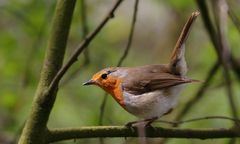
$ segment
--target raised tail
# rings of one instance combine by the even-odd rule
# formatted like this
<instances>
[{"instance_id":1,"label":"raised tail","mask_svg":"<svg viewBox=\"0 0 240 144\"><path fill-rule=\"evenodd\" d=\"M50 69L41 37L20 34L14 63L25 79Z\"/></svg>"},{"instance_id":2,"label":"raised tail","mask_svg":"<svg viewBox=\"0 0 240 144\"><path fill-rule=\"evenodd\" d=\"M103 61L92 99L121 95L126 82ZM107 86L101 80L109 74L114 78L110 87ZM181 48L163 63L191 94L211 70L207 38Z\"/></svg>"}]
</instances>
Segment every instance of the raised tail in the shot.
<instances>
[{"instance_id":1,"label":"raised tail","mask_svg":"<svg viewBox=\"0 0 240 144\"><path fill-rule=\"evenodd\" d=\"M169 65L171 72L174 74L182 76L185 76L187 72L187 67L184 55L185 53L185 43L187 39L191 28L194 21L200 13L199 11L196 11L192 13L187 22L184 26L182 31L180 35L173 51L171 57Z\"/></svg>"}]
</instances>

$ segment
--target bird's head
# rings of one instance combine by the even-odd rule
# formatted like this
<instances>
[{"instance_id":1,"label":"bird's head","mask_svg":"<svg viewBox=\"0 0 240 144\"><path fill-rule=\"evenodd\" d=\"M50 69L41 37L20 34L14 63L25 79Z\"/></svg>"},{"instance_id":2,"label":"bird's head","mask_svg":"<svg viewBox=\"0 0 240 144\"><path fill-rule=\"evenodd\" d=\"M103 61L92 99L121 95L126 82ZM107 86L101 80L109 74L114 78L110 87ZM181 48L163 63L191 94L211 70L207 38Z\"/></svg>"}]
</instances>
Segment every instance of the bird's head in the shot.
<instances>
[{"instance_id":1,"label":"bird's head","mask_svg":"<svg viewBox=\"0 0 240 144\"><path fill-rule=\"evenodd\" d=\"M119 69L119 68L112 67L110 68L106 68L100 71L93 75L91 79L84 83L82 84L85 85L96 85L102 88L108 92L112 92L118 85L117 85L121 80L121 73Z\"/></svg>"}]
</instances>

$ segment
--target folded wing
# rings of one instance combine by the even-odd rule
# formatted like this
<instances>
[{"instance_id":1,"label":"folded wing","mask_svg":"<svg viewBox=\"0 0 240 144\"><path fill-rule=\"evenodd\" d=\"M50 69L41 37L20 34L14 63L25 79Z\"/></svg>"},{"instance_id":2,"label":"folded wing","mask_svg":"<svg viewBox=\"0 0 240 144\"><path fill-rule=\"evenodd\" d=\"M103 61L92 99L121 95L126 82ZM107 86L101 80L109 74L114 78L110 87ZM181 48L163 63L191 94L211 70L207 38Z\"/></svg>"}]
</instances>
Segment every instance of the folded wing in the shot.
<instances>
[{"instance_id":1,"label":"folded wing","mask_svg":"<svg viewBox=\"0 0 240 144\"><path fill-rule=\"evenodd\" d=\"M152 91L164 89L174 86L186 83L196 82L196 80L188 79L189 78L184 78L180 76L176 75L174 75L168 72L167 67L164 72L162 68L159 72L155 65L155 68L152 69L150 67L149 70L141 71L142 70L138 70L142 72L135 71L135 73L129 74L127 80L123 80L125 81L122 86L123 86L124 90L125 90L130 93L133 94L137 95ZM134 74L134 78L135 79L131 78Z\"/></svg>"}]
</instances>

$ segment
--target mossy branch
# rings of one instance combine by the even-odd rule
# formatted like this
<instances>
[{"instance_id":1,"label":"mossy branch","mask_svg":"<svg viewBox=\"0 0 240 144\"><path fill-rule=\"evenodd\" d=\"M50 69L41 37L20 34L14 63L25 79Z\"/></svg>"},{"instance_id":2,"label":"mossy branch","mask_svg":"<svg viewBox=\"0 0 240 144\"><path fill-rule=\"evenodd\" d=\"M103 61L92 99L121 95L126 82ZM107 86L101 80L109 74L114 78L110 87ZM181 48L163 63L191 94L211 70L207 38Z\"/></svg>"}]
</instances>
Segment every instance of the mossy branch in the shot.
<instances>
[{"instance_id":1,"label":"mossy branch","mask_svg":"<svg viewBox=\"0 0 240 144\"><path fill-rule=\"evenodd\" d=\"M131 129L124 126L97 126L95 127L90 127L70 128L54 129L50 130L49 135L48 142L54 142L58 141L74 139L83 138L87 138L108 137L138 137L137 128ZM184 129L164 128L158 127L152 128L150 127L146 129L146 137L152 137L152 138L156 137L177 138L191 138L202 139L219 138L240 137L240 131L236 129L218 128L220 129Z\"/></svg>"},{"instance_id":2,"label":"mossy branch","mask_svg":"<svg viewBox=\"0 0 240 144\"><path fill-rule=\"evenodd\" d=\"M48 88L51 82L59 70L62 66L66 46L72 17L76 0L58 0L56 7L49 39L44 62L38 86L33 103L30 115L27 120L20 138L19 143L22 144L42 144L47 142L46 138L48 133L47 126L48 119L53 105L54 103L57 91L57 86L53 91L49 92Z\"/></svg>"},{"instance_id":3,"label":"mossy branch","mask_svg":"<svg viewBox=\"0 0 240 144\"><path fill-rule=\"evenodd\" d=\"M48 129L47 126L48 119L56 97L59 82L62 77L77 59L78 57L105 25L114 15L114 12L123 0L117 0L114 6L109 13L96 29L86 37L86 38L78 47L74 53L63 67L62 66L71 20L76 0L58 0L55 13L53 20L52 31L51 31L41 75L30 115L25 125L19 141L20 144L41 144L69 139L103 137L139 137L136 129L133 130L123 126L109 126L87 127L76 128L56 129ZM153 129L149 128L146 129L146 137L163 137L186 138L197 138L202 139L213 138L217 138L240 137L240 133L239 129L226 129L222 128L218 129L173 129L157 127Z\"/></svg>"},{"instance_id":4,"label":"mossy branch","mask_svg":"<svg viewBox=\"0 0 240 144\"><path fill-rule=\"evenodd\" d=\"M58 89L59 82L62 77L70 67L77 59L77 58L95 37L110 19L114 17L114 12L123 0L117 0L112 9L111 9L106 17L95 30L86 37L86 38L79 46L66 64L62 67L66 46L72 16L76 0L58 0L56 7L56 10L54 15L53 22L45 58L43 68L42 68L40 80L38 86L30 115L25 125L19 141L20 144L42 144L48 142L49 132L47 125L48 119L55 100Z\"/></svg>"},{"instance_id":5,"label":"mossy branch","mask_svg":"<svg viewBox=\"0 0 240 144\"><path fill-rule=\"evenodd\" d=\"M52 91L59 83L59 82L63 76L72 65L77 61L78 57L86 48L95 37L102 29L110 19L114 18L114 14L116 10L123 1L124 0L117 0L116 2L110 10L106 16L103 20L93 32L89 33L85 39L81 42L64 66L61 68L52 81L49 87L49 90L47 91Z\"/></svg>"}]
</instances>

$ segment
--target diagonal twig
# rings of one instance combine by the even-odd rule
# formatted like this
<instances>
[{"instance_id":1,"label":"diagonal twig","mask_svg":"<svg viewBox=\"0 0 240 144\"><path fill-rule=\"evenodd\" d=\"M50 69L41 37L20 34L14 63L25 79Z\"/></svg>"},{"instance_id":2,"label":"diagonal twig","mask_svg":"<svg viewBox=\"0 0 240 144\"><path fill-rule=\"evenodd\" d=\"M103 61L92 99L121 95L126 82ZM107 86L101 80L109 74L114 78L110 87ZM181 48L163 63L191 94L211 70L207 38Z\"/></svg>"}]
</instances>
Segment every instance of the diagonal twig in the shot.
<instances>
[{"instance_id":1,"label":"diagonal twig","mask_svg":"<svg viewBox=\"0 0 240 144\"><path fill-rule=\"evenodd\" d=\"M135 0L134 9L132 20L131 27L128 39L127 45L125 50L124 51L124 52L117 65L117 67L121 66L123 62L127 56L132 43L133 36L135 28L135 24L137 19L137 15L138 9L139 0Z\"/></svg>"},{"instance_id":2,"label":"diagonal twig","mask_svg":"<svg viewBox=\"0 0 240 144\"><path fill-rule=\"evenodd\" d=\"M234 12L228 1L226 1L228 5L228 14L233 23L240 34L240 21L239 19ZM240 80L240 62L236 60L233 56L232 54L230 60L230 61L233 71L239 80Z\"/></svg>"},{"instance_id":3,"label":"diagonal twig","mask_svg":"<svg viewBox=\"0 0 240 144\"><path fill-rule=\"evenodd\" d=\"M231 8L229 4L227 1L228 7L228 14L233 23L237 29L240 34L240 22L238 18L234 12L232 8L232 6Z\"/></svg>"},{"instance_id":4,"label":"diagonal twig","mask_svg":"<svg viewBox=\"0 0 240 144\"><path fill-rule=\"evenodd\" d=\"M196 0L196 2L198 6L201 13L201 15L203 19L203 21L209 36L211 41L212 41L212 43L214 46L216 52L218 56L218 59L220 54L220 53L218 49L217 38L215 29L211 21L208 8L207 7L205 0Z\"/></svg>"},{"instance_id":5,"label":"diagonal twig","mask_svg":"<svg viewBox=\"0 0 240 144\"><path fill-rule=\"evenodd\" d=\"M48 92L50 92L54 90L54 89L58 87L59 82L63 76L72 65L77 61L78 57L83 51L90 43L95 37L102 29L110 19L114 17L114 13L115 11L119 6L122 2L124 0L117 0L116 2L110 10L107 15L94 31L89 34L88 35L77 47L72 55L65 65L59 70L57 74L52 81L48 89Z\"/></svg>"},{"instance_id":6,"label":"diagonal twig","mask_svg":"<svg viewBox=\"0 0 240 144\"><path fill-rule=\"evenodd\" d=\"M72 72L64 79L62 81L60 84L60 87L67 84L69 82L80 73L82 69L89 65L90 61L89 53L89 49L87 48L85 48L84 53L84 61L77 69ZM88 24L87 19L86 2L85 0L81 0L80 2L81 8L81 16L82 28L81 26L82 34L82 39L86 39L85 38L89 32Z\"/></svg>"},{"instance_id":7,"label":"diagonal twig","mask_svg":"<svg viewBox=\"0 0 240 144\"><path fill-rule=\"evenodd\" d=\"M231 111L231 112L234 117L234 118L238 118L237 109L234 99L232 85L229 67L231 57L230 52L230 50L227 38L226 39L227 22L228 10L228 6L225 0L217 0L212 3L213 8L214 16L216 20L217 33L218 39L219 49L221 49L221 60L220 58L223 68L224 80L226 85L226 89L228 97L229 104ZM235 143L235 139L233 139L228 142L230 143ZM235 123L235 128L237 125L237 123Z\"/></svg>"},{"instance_id":8,"label":"diagonal twig","mask_svg":"<svg viewBox=\"0 0 240 144\"><path fill-rule=\"evenodd\" d=\"M232 68L240 83L240 61L237 61L231 54L231 56L230 60Z\"/></svg>"},{"instance_id":9,"label":"diagonal twig","mask_svg":"<svg viewBox=\"0 0 240 144\"><path fill-rule=\"evenodd\" d=\"M214 11L215 9L214 13L216 20L217 31L218 37L219 49L221 49L221 60L220 58L223 68L224 80L226 84L226 89L228 97L229 103L233 117L236 118L238 118L236 105L234 101L234 98L233 93L230 73L229 69L230 51L229 45L226 36L227 20L227 10L228 8L226 3L225 0L218 0L217 3L213 3Z\"/></svg>"},{"instance_id":10,"label":"diagonal twig","mask_svg":"<svg viewBox=\"0 0 240 144\"><path fill-rule=\"evenodd\" d=\"M84 39L87 35L89 30L87 22L87 18L86 7L86 2L85 0L81 0L81 12L82 28L82 34L83 32L82 36ZM85 63L89 63L90 62L89 53L89 49L85 49L84 51Z\"/></svg>"},{"instance_id":11,"label":"diagonal twig","mask_svg":"<svg viewBox=\"0 0 240 144\"><path fill-rule=\"evenodd\" d=\"M206 77L204 82L198 90L194 97L189 101L185 104L184 108L179 112L175 119L175 121L178 121L184 117L192 108L203 96L212 81L213 78L220 66L220 63L217 61L211 68ZM176 126L178 125L173 125Z\"/></svg>"},{"instance_id":12,"label":"diagonal twig","mask_svg":"<svg viewBox=\"0 0 240 144\"><path fill-rule=\"evenodd\" d=\"M123 62L127 56L129 52L132 42L134 32L135 28L135 25L137 17L138 8L139 0L135 0L134 9L132 20L130 31L128 39L127 45L125 49L123 54L119 60L118 65L117 63L117 67L121 66ZM102 125L102 121L104 113L107 100L107 98L108 94L106 93L105 92L104 97L100 106L100 113L99 120L98 124L101 125Z\"/></svg>"},{"instance_id":13,"label":"diagonal twig","mask_svg":"<svg viewBox=\"0 0 240 144\"><path fill-rule=\"evenodd\" d=\"M236 116L236 109L234 108L235 106L233 102L231 88L231 83L229 74L228 69L226 62L226 56L228 56L228 54L223 55L223 49L225 49L225 52L229 52L226 49L230 50L228 49L230 48L223 48L223 43L219 43L221 42L220 40L222 39L221 36L217 35L217 34L210 19L210 17L207 9L206 2L207 1L202 0L198 0L196 1L199 7L202 14L203 19L205 26L213 44L215 49L218 56L219 61L223 67L224 69L224 77L226 84L227 88L227 93L229 98L230 106L234 115ZM220 32L220 27L218 26L217 25L218 29L218 34L219 34L223 35ZM226 44L225 45L226 47Z\"/></svg>"}]
</instances>

